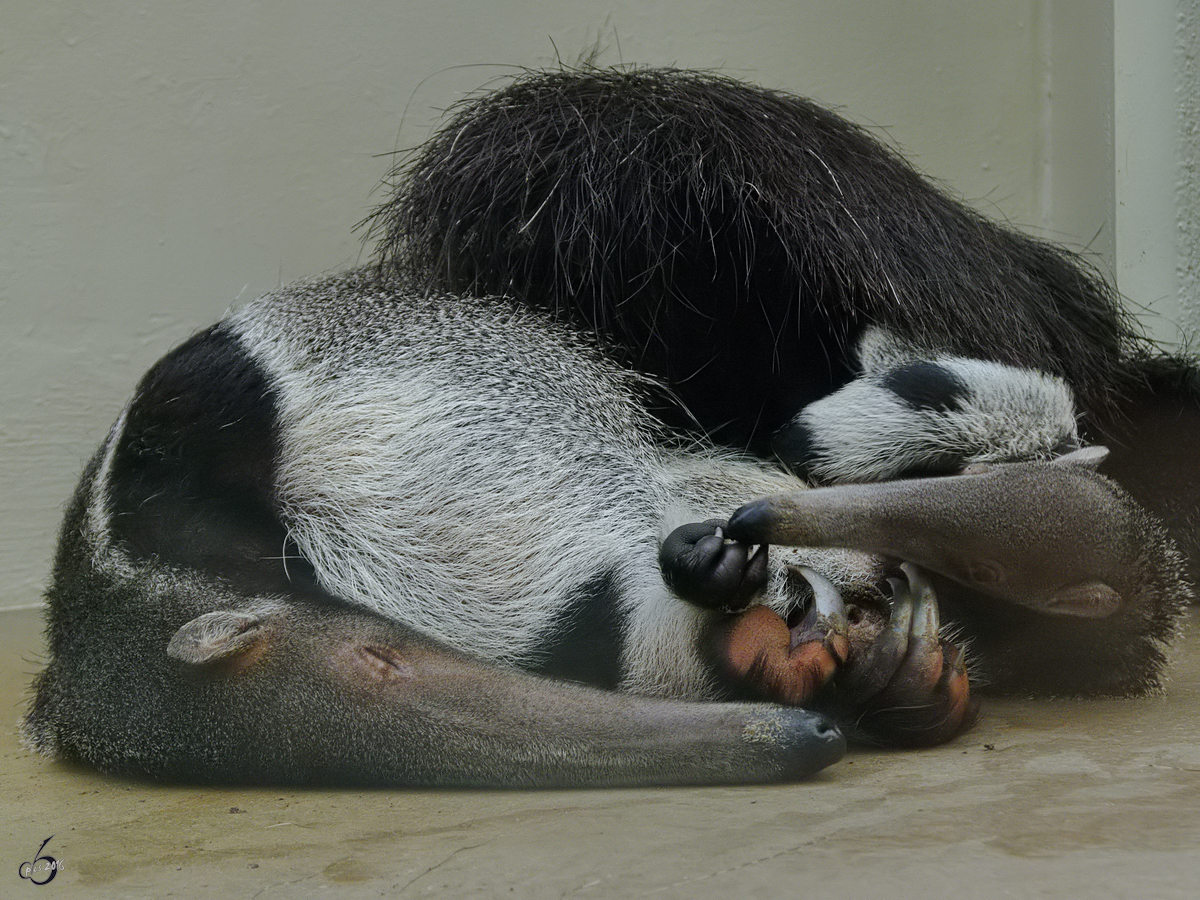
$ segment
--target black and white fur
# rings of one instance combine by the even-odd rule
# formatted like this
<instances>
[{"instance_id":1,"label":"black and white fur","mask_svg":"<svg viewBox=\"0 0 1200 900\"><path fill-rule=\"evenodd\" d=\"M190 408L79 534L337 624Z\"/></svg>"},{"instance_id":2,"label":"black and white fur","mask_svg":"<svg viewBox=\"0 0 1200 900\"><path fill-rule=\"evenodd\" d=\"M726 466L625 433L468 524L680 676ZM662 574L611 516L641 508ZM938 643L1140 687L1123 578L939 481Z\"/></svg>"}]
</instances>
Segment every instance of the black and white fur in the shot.
<instances>
[{"instance_id":1,"label":"black and white fur","mask_svg":"<svg viewBox=\"0 0 1200 900\"><path fill-rule=\"evenodd\" d=\"M598 665L600 659L549 660L547 654L576 615L584 619L594 641L607 638L613 657L602 680L629 691L679 697L713 696L711 678L691 651L704 616L676 599L663 583L658 564L659 543L677 526L737 507L743 499L796 486L765 465L708 449L674 450L634 399L640 380L607 362L584 342L500 301L413 295L354 276L295 288L248 307L226 324L271 383L279 434L273 494L294 551L313 567L323 588L350 602L407 624L443 643L489 660L529 668ZM872 565L857 560L840 564L865 582L878 574ZM775 601L785 608L799 601L781 592ZM597 619L596 609L611 598L614 606Z\"/></svg>"},{"instance_id":2,"label":"black and white fur","mask_svg":"<svg viewBox=\"0 0 1200 900\"><path fill-rule=\"evenodd\" d=\"M126 773L184 779L459 784L575 784L743 781L800 777L838 758L843 739L828 722L803 711L757 706L701 706L630 699L517 675L510 666L658 698L711 699L723 693L696 650L707 613L672 596L659 572L659 543L677 524L734 508L744 498L796 486L793 480L761 464L712 450L672 448L634 398L641 380L609 363L578 337L498 301L421 295L366 273L353 273L282 290L250 305L169 354L147 375L89 467L64 525L49 601L50 665L41 676L24 732L36 749ZM843 582L875 583L878 564L858 554L826 551L822 567ZM772 602L783 609L799 605L806 584L778 569L771 583ZM416 684L375 715L396 681ZM425 672L448 661L463 672Z\"/></svg>"},{"instance_id":3,"label":"black and white fur","mask_svg":"<svg viewBox=\"0 0 1200 900\"><path fill-rule=\"evenodd\" d=\"M465 293L503 293L536 310L599 335L611 355L660 380L671 390L646 401L669 424L780 462L807 477L858 480L885 477L877 451L897 440L919 449L895 457L900 471L948 472L956 459L1040 456L1068 434L1040 435L1027 447L1011 403L997 396L1008 436L987 450L994 434L936 406L965 398L944 375L974 359L1026 371L1013 382L1019 394L1032 371L1060 379L1072 393L1081 442L1111 447L1104 469L1165 523L1185 553L1192 580L1200 579L1200 471L1193 449L1200 440L1200 369L1192 356L1163 354L1140 334L1115 290L1082 255L989 219L959 201L866 130L813 101L701 70L584 68L528 72L456 106L432 137L392 171L392 193L367 222L382 267L410 273L421 285ZM926 360L960 359L882 376L860 370L855 348L879 328ZM889 376L912 414L868 385ZM842 399L871 416L843 429ZM1054 422L1064 419L1061 400L1050 399ZM945 453L922 450L932 436ZM862 425L871 420L882 429L872 437ZM811 406L843 389L840 399Z\"/></svg>"},{"instance_id":4,"label":"black and white fur","mask_svg":"<svg viewBox=\"0 0 1200 900\"><path fill-rule=\"evenodd\" d=\"M673 424L702 431L720 443L761 453L802 408L849 382L856 374L855 348L866 329L877 326L924 351L1043 371L1068 383L1088 420L1110 406L1131 380L1122 360L1141 344L1114 291L1079 255L988 219L953 198L866 130L814 101L704 71L632 68L532 71L458 105L432 137L395 168L392 193L369 220L369 235L379 237L378 263L454 292L503 294L601 335L613 353L668 383L674 395L658 407Z\"/></svg>"},{"instance_id":5,"label":"black and white fur","mask_svg":"<svg viewBox=\"0 0 1200 900\"><path fill-rule=\"evenodd\" d=\"M867 329L857 348L859 376L826 397L807 405L776 439L772 448L791 468L816 483L871 481L954 473L972 464L1035 459L1050 459L1080 447L1073 394L1062 380L1034 370L920 350L877 328Z\"/></svg>"},{"instance_id":6,"label":"black and white fur","mask_svg":"<svg viewBox=\"0 0 1200 900\"><path fill-rule=\"evenodd\" d=\"M843 740L828 720L796 708L711 701L747 694L772 698L770 677L732 682L713 641L739 622L750 595L726 612L704 607L707 575L701 572L699 598L670 589L659 559L681 525L726 515L748 497L800 491L802 483L767 463L670 435L639 402L646 381L609 361L583 337L501 300L426 294L370 270L287 287L249 305L170 353L147 374L87 470L64 523L49 599L49 661L23 729L31 747L121 773L201 781L514 785L734 782L801 778L840 756ZM1158 685L1184 590L1165 538L1115 519L1121 541L1153 537L1149 576L1122 593L1125 612L1095 625L1130 647L1128 622L1138 622L1136 662L1111 666L1120 676L1082 686L1103 691L1145 691ZM884 556L819 547L773 552L754 598L790 621L811 605L812 588L828 579L845 599L885 606L891 564ZM961 705L952 722L918 723L875 685L861 707L851 684L823 702L847 726L883 701L879 740L944 739L970 721ZM1059 661L1042 641L1020 674L1043 672L1051 690ZM997 522L1029 501L1003 493L989 496ZM927 601L916 641L937 641L937 620ZM1030 623L1021 618L1001 655L1018 654ZM908 655L902 634L881 681ZM1111 485L1097 483L1120 511L1130 505ZM1070 645L1070 627L1048 632Z\"/></svg>"},{"instance_id":7,"label":"black and white fur","mask_svg":"<svg viewBox=\"0 0 1200 900\"><path fill-rule=\"evenodd\" d=\"M960 301L896 280L889 264L938 260L938 247L891 232L822 240L726 266L724 252L754 246L709 221L695 234L716 253L704 266L677 268L651 244L628 330L608 328L614 282L586 258L540 257L542 233L513 259L596 307L564 318L504 267L495 293L450 245L518 250L499 229L456 232L427 254L420 240L447 238L435 216L423 232L391 208L385 265L286 288L251 304L167 355L145 378L85 473L65 520L49 594L49 658L23 729L31 747L117 772L188 780L465 785L639 784L762 781L804 777L840 756L843 740L826 718L786 706L727 702L741 696L814 705L873 739L903 743L946 739L971 721L960 691L948 706L939 669L960 670L962 653L940 635L932 589L911 565L896 571L895 551L929 571L951 622L996 688L1137 693L1158 689L1187 590L1170 539L1115 485L1084 466L1045 462L1079 442L1069 390L1086 387L1091 417L1100 416L1098 373L1119 358L1122 331L1103 294L1063 256L993 229L922 185L899 161L824 112L721 82L654 75L647 84L671 101L681 86L742 117L722 92L795 113L793 123L870 165L856 174L837 153L817 153L807 189L816 209L855 225L887 186L969 238L974 228L1028 267L1053 270L1054 297L1072 296L1081 322L1064 353L1048 353L1054 334L1018 335L995 359L974 360L968 327L987 320L980 254L955 278L973 289ZM703 433L760 452L773 435L785 464L825 483L947 473L1016 459L1013 481L953 477L900 482L896 490L832 487L808 493L810 507L876 509L844 530L801 527L789 519L804 502L754 508L724 524L736 507L760 495L796 496L805 483L774 464L678 431L693 405ZM750 309L798 259L827 281L810 307L761 323ZM978 539L1032 522L1040 488L1062 497L1064 524L1042 521L1034 547L1016 541L995 561ZM825 689L803 691L794 656L810 644L835 673ZM707 195L753 231L762 206L737 190ZM606 208L646 211L662 207L651 177L645 195L614 191ZM682 299L697 318L637 319L637 310ZM805 533L810 547L752 553L747 544ZM645 144L642 161L669 175L675 151ZM688 305L687 289L709 277L716 306ZM565 210L552 218L568 241L588 232ZM868 625L847 624L841 601L867 609ZM503 213L499 183L495 195L458 194ZM1101 542L1125 563L1118 572L1092 552ZM689 338L726 337L696 359ZM532 229L549 199L541 193L523 221ZM1013 311L1013 320L1042 322L1034 303ZM469 280L438 289L437 269ZM990 274L999 287L1012 272L1006 263ZM521 159L500 169L521 180Z\"/></svg>"}]
</instances>

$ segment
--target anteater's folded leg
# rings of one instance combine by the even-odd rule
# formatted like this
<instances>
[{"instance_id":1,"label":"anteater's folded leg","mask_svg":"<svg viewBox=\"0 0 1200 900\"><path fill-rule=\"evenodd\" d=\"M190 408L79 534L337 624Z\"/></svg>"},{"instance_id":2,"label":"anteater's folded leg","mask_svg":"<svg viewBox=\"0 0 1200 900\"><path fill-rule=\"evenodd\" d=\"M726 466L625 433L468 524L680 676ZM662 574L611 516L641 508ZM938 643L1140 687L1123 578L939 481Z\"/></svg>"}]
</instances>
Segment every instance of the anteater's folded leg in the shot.
<instances>
[{"instance_id":1,"label":"anteater's folded leg","mask_svg":"<svg viewBox=\"0 0 1200 900\"><path fill-rule=\"evenodd\" d=\"M949 740L975 722L975 706L971 700L962 647L941 638L936 596L916 568L905 564L904 577L891 579L893 598L890 616L844 603L835 586L814 570L800 566L792 570L811 584L813 596L810 605L785 619L766 606L756 605L715 624L706 641L709 658L733 693L819 709L829 713L851 737L870 743L892 746L929 746Z\"/></svg>"},{"instance_id":2,"label":"anteater's folded leg","mask_svg":"<svg viewBox=\"0 0 1200 900\"><path fill-rule=\"evenodd\" d=\"M941 636L937 596L916 566L903 564L903 578L889 578L893 594L888 622L866 647L854 646L832 686L812 705L834 715L857 740L891 746L927 746L945 742L970 726L976 720L977 704L971 697L963 647Z\"/></svg>"}]
</instances>

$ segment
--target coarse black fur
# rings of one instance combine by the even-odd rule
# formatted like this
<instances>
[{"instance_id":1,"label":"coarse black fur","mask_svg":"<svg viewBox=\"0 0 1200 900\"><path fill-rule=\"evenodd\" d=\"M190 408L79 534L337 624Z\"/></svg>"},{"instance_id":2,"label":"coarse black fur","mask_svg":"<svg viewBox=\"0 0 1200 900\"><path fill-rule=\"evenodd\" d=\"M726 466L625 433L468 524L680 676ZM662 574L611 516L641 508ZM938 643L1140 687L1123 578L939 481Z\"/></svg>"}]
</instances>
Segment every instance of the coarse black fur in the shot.
<instances>
[{"instance_id":1,"label":"coarse black fur","mask_svg":"<svg viewBox=\"0 0 1200 900\"><path fill-rule=\"evenodd\" d=\"M931 350L1034 368L1065 378L1087 418L1109 408L1127 376L1122 362L1138 339L1114 292L1081 256L997 224L947 195L869 132L811 101L710 73L669 69L531 71L501 89L462 103L425 145L392 173L393 193L369 221L369 236L379 238L379 261L452 291L507 294L602 334L627 361L665 380L681 404L665 411L672 424L696 427L722 443L763 452L773 434L804 406L852 378L851 349L864 326L876 324Z\"/></svg>"},{"instance_id":2,"label":"coarse black fur","mask_svg":"<svg viewBox=\"0 0 1200 900\"><path fill-rule=\"evenodd\" d=\"M654 400L655 412L673 426L700 432L719 443L779 459L802 474L814 446L798 414L858 376L853 349L866 328L880 327L931 356L947 354L1040 371L1061 378L1074 393L1081 442L1114 446L1105 470L1166 524L1187 555L1193 579L1200 575L1200 493L1195 450L1200 443L1200 368L1188 354L1165 355L1141 334L1112 287L1083 255L993 221L955 199L868 131L814 102L709 72L662 69L530 71L499 89L461 102L427 143L392 172L392 194L367 221L381 267L405 271L425 284L465 292L500 292L600 335L618 358L660 379L670 390Z\"/></svg>"}]
</instances>

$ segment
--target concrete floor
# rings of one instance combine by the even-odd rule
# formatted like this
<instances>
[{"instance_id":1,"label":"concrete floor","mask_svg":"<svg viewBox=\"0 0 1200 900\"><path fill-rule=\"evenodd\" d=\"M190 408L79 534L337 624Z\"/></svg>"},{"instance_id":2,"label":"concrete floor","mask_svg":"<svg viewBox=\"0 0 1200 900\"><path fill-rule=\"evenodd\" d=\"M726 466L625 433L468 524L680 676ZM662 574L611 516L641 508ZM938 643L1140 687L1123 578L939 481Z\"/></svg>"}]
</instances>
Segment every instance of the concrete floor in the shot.
<instances>
[{"instance_id":1,"label":"concrete floor","mask_svg":"<svg viewBox=\"0 0 1200 900\"><path fill-rule=\"evenodd\" d=\"M1134 701L990 701L977 728L950 746L919 753L856 752L808 784L780 787L562 792L303 791L194 789L126 782L34 757L19 747L10 728L0 744L0 874L0 897L256 897L653 897L657 898L822 896L906 898L1200 898L1200 631L1194 614L1168 696ZM0 612L0 690L13 720L19 717L29 676L37 669L41 628L38 611ZM18 877L18 866L43 850L62 864L53 882L40 888Z\"/></svg>"}]
</instances>

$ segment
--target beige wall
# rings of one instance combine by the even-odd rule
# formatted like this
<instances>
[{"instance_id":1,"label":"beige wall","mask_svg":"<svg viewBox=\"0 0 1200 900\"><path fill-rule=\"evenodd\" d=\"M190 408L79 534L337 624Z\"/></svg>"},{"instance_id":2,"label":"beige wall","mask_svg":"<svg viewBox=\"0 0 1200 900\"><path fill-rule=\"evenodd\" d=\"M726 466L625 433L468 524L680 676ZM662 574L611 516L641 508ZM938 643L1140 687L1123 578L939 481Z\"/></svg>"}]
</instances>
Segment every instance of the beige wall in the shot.
<instances>
[{"instance_id":1,"label":"beige wall","mask_svg":"<svg viewBox=\"0 0 1200 900\"><path fill-rule=\"evenodd\" d=\"M1197 306L1200 270L1200 93L1197 89L1197 56L1200 52L1200 0L1114 0L1114 129L1116 222L1115 271L1118 284L1155 338L1175 345L1200 329L1200 310Z\"/></svg>"},{"instance_id":2,"label":"beige wall","mask_svg":"<svg viewBox=\"0 0 1200 900\"><path fill-rule=\"evenodd\" d=\"M144 369L164 351L235 304L291 278L353 264L362 250L350 228L368 212L388 160L377 155L420 142L442 109L465 91L514 70L574 57L599 37L608 48L601 61L709 67L837 104L899 145L926 171L985 210L1068 242L1088 242L1111 257L1111 72L1112 12L1105 2L904 2L808 3L795 0L596 0L469 3L452 0L371 0L256 2L245 0L6 0L0 21L0 296L6 389L0 402L0 607L35 601L45 575L56 522L77 473ZM1056 80L1071 102L1059 113L1052 91Z\"/></svg>"},{"instance_id":3,"label":"beige wall","mask_svg":"<svg viewBox=\"0 0 1200 900\"><path fill-rule=\"evenodd\" d=\"M1175 53L1173 57L1173 81L1171 93L1174 109L1165 110L1168 121L1162 126L1176 143L1174 192L1165 198L1167 207L1159 219L1160 225L1174 211L1176 260L1175 270L1176 280L1169 288L1179 300L1179 319L1183 335L1191 340L1193 349L1200 349L1200 211L1200 89L1196 89L1200 82L1200 0L1177 0L1175 22ZM1158 90L1165 91L1167 86L1159 84ZM1174 131L1171 135L1170 122L1173 118Z\"/></svg>"}]
</instances>

